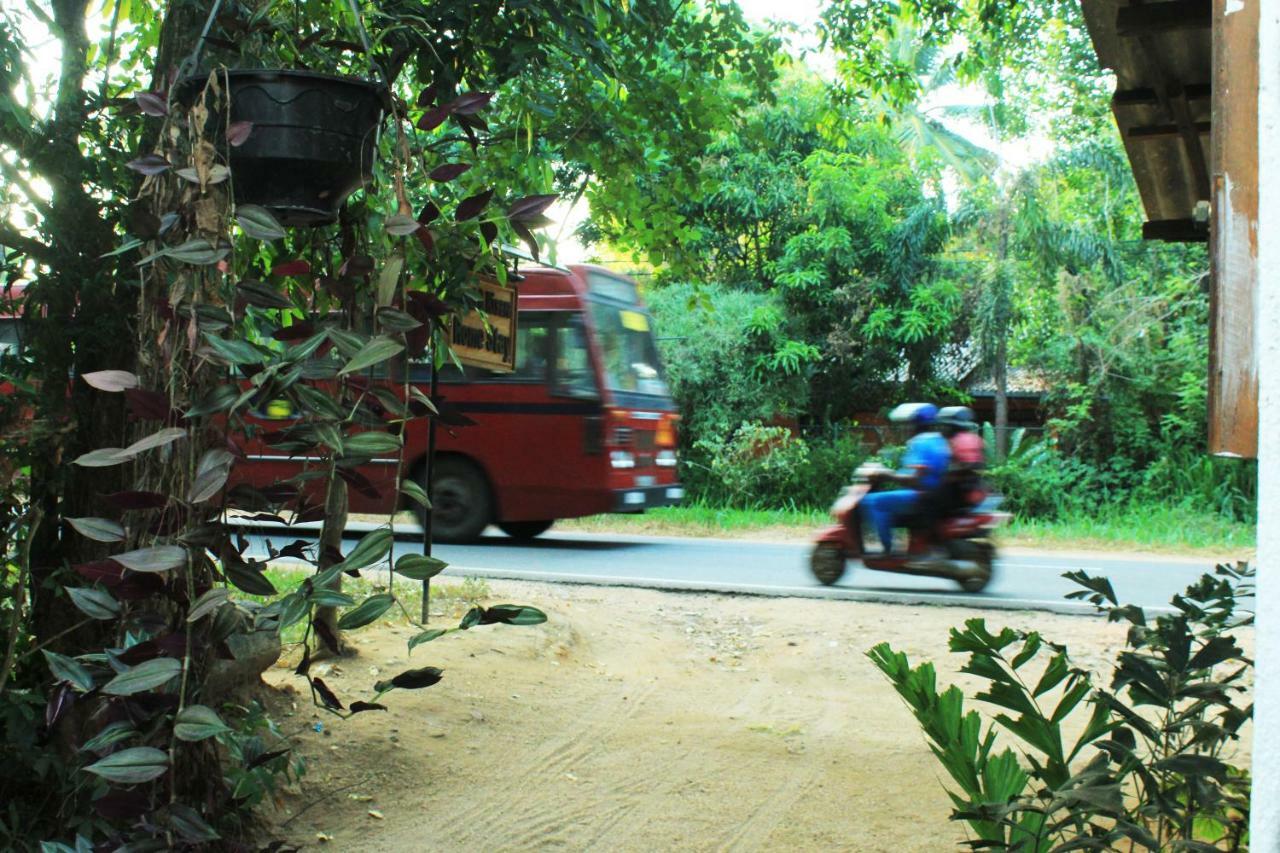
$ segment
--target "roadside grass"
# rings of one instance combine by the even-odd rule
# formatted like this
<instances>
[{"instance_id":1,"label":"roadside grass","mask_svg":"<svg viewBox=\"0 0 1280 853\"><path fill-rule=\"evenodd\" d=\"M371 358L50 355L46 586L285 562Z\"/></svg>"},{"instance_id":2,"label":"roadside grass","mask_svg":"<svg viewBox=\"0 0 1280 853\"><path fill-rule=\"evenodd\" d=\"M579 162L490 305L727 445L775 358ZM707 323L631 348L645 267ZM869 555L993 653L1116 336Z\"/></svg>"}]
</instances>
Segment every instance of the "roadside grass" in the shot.
<instances>
[{"instance_id":1,"label":"roadside grass","mask_svg":"<svg viewBox=\"0 0 1280 853\"><path fill-rule=\"evenodd\" d=\"M472 606L483 603L491 597L491 591L487 582L479 578L466 578L457 583L443 582L438 577L433 579L430 588L430 617L456 621ZM397 578L393 590L399 606L394 606L373 624L408 625L417 623L421 616L423 590L421 582ZM386 573L366 575L358 578L343 577L342 591L359 602L371 594L388 592ZM264 573L282 596L292 591L314 572L301 568L268 567ZM302 642L306 629L305 622L290 625L284 632L281 641L287 645ZM235 596L267 605L273 598L241 594Z\"/></svg>"},{"instance_id":2,"label":"roadside grass","mask_svg":"<svg viewBox=\"0 0 1280 853\"><path fill-rule=\"evenodd\" d=\"M1036 519L1016 519L998 535L1002 545L1047 549L1120 550L1203 556L1225 559L1250 556L1255 544L1255 528L1251 524L1231 521L1187 506L1121 505L1094 515L1051 521ZM635 515L600 515L557 522L556 529L576 532L702 537L802 540L831 521L826 511L814 509L742 509L718 507L698 503L654 510Z\"/></svg>"}]
</instances>

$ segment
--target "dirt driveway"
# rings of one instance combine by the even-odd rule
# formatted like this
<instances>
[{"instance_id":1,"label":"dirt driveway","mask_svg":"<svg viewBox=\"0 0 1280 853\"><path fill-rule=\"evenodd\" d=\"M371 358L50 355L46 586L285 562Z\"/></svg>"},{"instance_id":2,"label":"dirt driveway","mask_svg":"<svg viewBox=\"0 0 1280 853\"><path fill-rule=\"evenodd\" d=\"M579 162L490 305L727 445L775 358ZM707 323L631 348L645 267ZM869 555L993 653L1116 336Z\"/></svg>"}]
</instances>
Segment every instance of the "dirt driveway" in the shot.
<instances>
[{"instance_id":1,"label":"dirt driveway","mask_svg":"<svg viewBox=\"0 0 1280 853\"><path fill-rule=\"evenodd\" d=\"M979 613L965 609L667 593L629 589L494 582L492 602L529 603L548 611L550 622L533 628L487 627L454 634L405 654L410 629L380 628L355 633L360 654L319 671L347 699L406 666L441 666L444 681L426 690L387 694L388 712L367 712L345 722L315 713L308 696L294 696L294 715L282 721L312 765L300 788L286 796L280 820L289 839L310 849L371 850L795 850L932 851L952 849L964 838L962 825L952 823L936 765L908 711L862 652L884 638L914 658L932 657L948 682L961 661L946 653L947 629ZM1094 618L1003 611L989 616L990 625L1034 626L1052 640L1069 644L1078 665L1104 667L1124 630ZM273 685L302 684L283 667L267 675Z\"/></svg>"}]
</instances>

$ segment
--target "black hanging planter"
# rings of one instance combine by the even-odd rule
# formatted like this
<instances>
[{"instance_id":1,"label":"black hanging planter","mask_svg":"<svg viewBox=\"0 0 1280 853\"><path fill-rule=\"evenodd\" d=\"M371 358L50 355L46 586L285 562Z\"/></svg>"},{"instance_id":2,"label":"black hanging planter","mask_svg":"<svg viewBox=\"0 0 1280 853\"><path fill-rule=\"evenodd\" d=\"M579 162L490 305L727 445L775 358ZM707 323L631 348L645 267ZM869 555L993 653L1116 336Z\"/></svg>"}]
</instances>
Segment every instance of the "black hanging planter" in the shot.
<instances>
[{"instance_id":1,"label":"black hanging planter","mask_svg":"<svg viewBox=\"0 0 1280 853\"><path fill-rule=\"evenodd\" d=\"M315 226L334 222L347 197L370 181L378 131L388 96L386 86L362 78L342 77L297 70L243 70L216 72L230 91L230 114L225 127L240 122L252 123L251 131L243 143L228 150L236 204L256 204L268 208L285 226ZM207 77L183 79L175 93L177 101L190 104L204 88ZM209 95L208 107L221 125L223 100Z\"/></svg>"}]
</instances>

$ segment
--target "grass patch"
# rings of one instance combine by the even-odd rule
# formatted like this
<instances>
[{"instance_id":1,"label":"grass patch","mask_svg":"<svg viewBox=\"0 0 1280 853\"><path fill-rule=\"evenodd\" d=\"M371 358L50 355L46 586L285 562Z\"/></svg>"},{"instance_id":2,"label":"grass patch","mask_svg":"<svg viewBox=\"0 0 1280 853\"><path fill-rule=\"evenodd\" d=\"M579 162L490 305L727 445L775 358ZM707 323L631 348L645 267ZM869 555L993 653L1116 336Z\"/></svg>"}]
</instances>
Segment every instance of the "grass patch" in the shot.
<instances>
[{"instance_id":1,"label":"grass patch","mask_svg":"<svg viewBox=\"0 0 1280 853\"><path fill-rule=\"evenodd\" d=\"M447 583L436 577L431 584L430 613L432 619L458 619L471 607L487 601L492 594L488 583L481 578L466 578L456 583ZM398 578L392 589L400 606L394 606L373 624L417 625L422 613L422 583ZM342 591L359 602L371 594L388 592L387 576L383 574L357 578L343 577ZM269 567L264 573L282 596L296 589L314 572L303 569ZM306 629L305 619L286 628L281 639L286 644L302 642ZM275 599L242 594L235 596L265 604ZM430 627L437 627L433 621Z\"/></svg>"},{"instance_id":2,"label":"grass patch","mask_svg":"<svg viewBox=\"0 0 1280 853\"><path fill-rule=\"evenodd\" d=\"M777 533L792 539L807 530L812 530L830 522L829 514L826 510L804 509L745 509L718 507L701 504L656 509L640 514L611 514L559 521L556 527L567 531L701 537L743 537Z\"/></svg>"},{"instance_id":3,"label":"grass patch","mask_svg":"<svg viewBox=\"0 0 1280 853\"><path fill-rule=\"evenodd\" d=\"M1130 550L1201 555L1224 559L1246 553L1256 546L1254 525L1225 519L1187 506L1121 505L1094 515L1060 520L1016 519L999 534L1002 544L1029 547L1099 550ZM804 539L831 520L825 509L787 509L769 510L714 507L703 503L658 509L635 515L600 515L557 522L557 529L581 532L700 537Z\"/></svg>"}]
</instances>

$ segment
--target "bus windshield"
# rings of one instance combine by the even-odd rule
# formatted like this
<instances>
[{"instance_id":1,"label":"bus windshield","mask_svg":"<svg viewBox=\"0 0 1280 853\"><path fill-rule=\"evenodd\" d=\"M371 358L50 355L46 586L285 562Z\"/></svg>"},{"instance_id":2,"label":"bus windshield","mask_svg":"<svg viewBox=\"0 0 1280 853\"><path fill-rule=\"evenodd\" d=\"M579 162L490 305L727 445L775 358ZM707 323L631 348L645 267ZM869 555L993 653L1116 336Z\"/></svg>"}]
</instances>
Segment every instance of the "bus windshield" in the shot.
<instances>
[{"instance_id":1,"label":"bus windshield","mask_svg":"<svg viewBox=\"0 0 1280 853\"><path fill-rule=\"evenodd\" d=\"M650 328L649 315L635 308L621 307L608 302L589 300L589 305L598 338L603 361L602 367L605 385L609 390L651 395L665 396L669 394Z\"/></svg>"}]
</instances>

